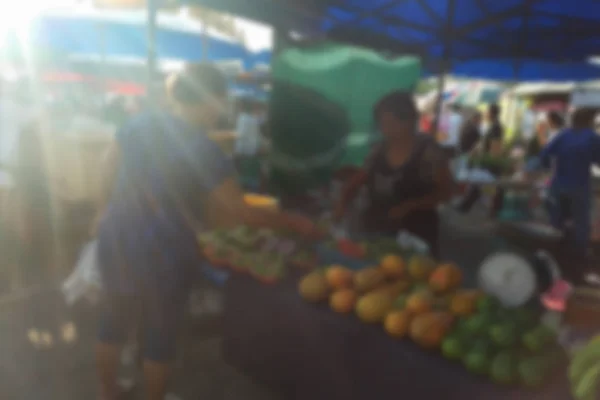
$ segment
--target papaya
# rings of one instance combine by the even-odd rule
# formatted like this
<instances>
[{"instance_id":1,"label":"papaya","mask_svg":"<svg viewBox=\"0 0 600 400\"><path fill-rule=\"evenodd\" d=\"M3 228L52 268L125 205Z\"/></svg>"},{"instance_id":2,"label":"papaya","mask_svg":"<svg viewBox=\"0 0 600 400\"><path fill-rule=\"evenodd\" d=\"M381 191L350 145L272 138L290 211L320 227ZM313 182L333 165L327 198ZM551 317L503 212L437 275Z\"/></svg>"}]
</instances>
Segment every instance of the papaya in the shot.
<instances>
[{"instance_id":1,"label":"papaya","mask_svg":"<svg viewBox=\"0 0 600 400\"><path fill-rule=\"evenodd\" d=\"M462 290L456 292L452 297L450 304L450 311L456 316L467 316L471 315L476 311L478 299L481 297L481 292L476 290Z\"/></svg>"},{"instance_id":2,"label":"papaya","mask_svg":"<svg viewBox=\"0 0 600 400\"><path fill-rule=\"evenodd\" d=\"M412 316L410 312L406 310L393 310L387 314L384 323L384 327L387 333L392 337L397 338L401 338L405 337L408 333Z\"/></svg>"},{"instance_id":3,"label":"papaya","mask_svg":"<svg viewBox=\"0 0 600 400\"><path fill-rule=\"evenodd\" d=\"M425 292L420 292L411 295L407 298L406 303L406 309L414 314L422 314L431 311L434 301L433 297L429 293Z\"/></svg>"},{"instance_id":4,"label":"papaya","mask_svg":"<svg viewBox=\"0 0 600 400\"><path fill-rule=\"evenodd\" d=\"M353 280L353 272L347 268L337 265L335 265L328 268L326 272L326 278L328 283L331 288L335 290L339 289L348 288L352 286Z\"/></svg>"},{"instance_id":5,"label":"papaya","mask_svg":"<svg viewBox=\"0 0 600 400\"><path fill-rule=\"evenodd\" d=\"M384 274L388 278L395 279L400 278L404 275L405 271L405 263L403 258L397 255L389 254L382 258L380 262L380 267Z\"/></svg>"},{"instance_id":6,"label":"papaya","mask_svg":"<svg viewBox=\"0 0 600 400\"><path fill-rule=\"evenodd\" d=\"M361 321L368 323L378 323L382 322L388 312L392 309L394 298L389 293L377 291L365 295L358 299L355 309L356 314Z\"/></svg>"},{"instance_id":7,"label":"papaya","mask_svg":"<svg viewBox=\"0 0 600 400\"><path fill-rule=\"evenodd\" d=\"M351 289L343 289L336 292L331 295L329 304L332 310L339 313L349 313L354 309L357 297L356 293Z\"/></svg>"},{"instance_id":8,"label":"papaya","mask_svg":"<svg viewBox=\"0 0 600 400\"><path fill-rule=\"evenodd\" d=\"M399 281L391 283L385 284L375 291L382 291L388 293L395 298L402 294L407 292L411 285L408 281Z\"/></svg>"},{"instance_id":9,"label":"papaya","mask_svg":"<svg viewBox=\"0 0 600 400\"><path fill-rule=\"evenodd\" d=\"M424 348L429 349L439 348L444 339L452 327L453 317L451 314L444 312L431 312L417 315L412 319L410 326L410 337L415 343Z\"/></svg>"},{"instance_id":10,"label":"papaya","mask_svg":"<svg viewBox=\"0 0 600 400\"><path fill-rule=\"evenodd\" d=\"M353 282L355 290L360 293L365 293L370 291L382 285L385 281L385 276L379 268L375 267L371 267L362 270L355 273L353 278Z\"/></svg>"},{"instance_id":11,"label":"papaya","mask_svg":"<svg viewBox=\"0 0 600 400\"><path fill-rule=\"evenodd\" d=\"M453 264L444 264L435 268L435 269L431 274L429 278L429 288L436 293L446 293L457 288L461 285L463 276L462 277L462 272L458 267Z\"/></svg>"},{"instance_id":12,"label":"papaya","mask_svg":"<svg viewBox=\"0 0 600 400\"><path fill-rule=\"evenodd\" d=\"M415 255L410 259L408 267L408 272L411 277L415 280L420 281L427 281L430 275L435 268L435 261L429 257L421 255Z\"/></svg>"},{"instance_id":13,"label":"papaya","mask_svg":"<svg viewBox=\"0 0 600 400\"><path fill-rule=\"evenodd\" d=\"M299 282L299 292L304 299L310 302L320 302L326 300L329 295L330 289L325 275L320 271L315 271L307 275Z\"/></svg>"}]
</instances>

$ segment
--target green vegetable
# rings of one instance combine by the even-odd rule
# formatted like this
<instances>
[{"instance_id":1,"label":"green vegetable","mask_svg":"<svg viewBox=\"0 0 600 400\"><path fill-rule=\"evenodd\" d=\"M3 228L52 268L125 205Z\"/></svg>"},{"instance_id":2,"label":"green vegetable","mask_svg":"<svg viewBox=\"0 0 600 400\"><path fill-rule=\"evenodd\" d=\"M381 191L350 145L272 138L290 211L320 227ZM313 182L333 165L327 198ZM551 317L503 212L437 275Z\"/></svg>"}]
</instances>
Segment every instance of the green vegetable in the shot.
<instances>
[{"instance_id":1,"label":"green vegetable","mask_svg":"<svg viewBox=\"0 0 600 400\"><path fill-rule=\"evenodd\" d=\"M503 352L496 355L493 359L491 364L490 373L492 380L497 383L502 384L510 384L515 382L517 377L516 359L511 353Z\"/></svg>"}]
</instances>

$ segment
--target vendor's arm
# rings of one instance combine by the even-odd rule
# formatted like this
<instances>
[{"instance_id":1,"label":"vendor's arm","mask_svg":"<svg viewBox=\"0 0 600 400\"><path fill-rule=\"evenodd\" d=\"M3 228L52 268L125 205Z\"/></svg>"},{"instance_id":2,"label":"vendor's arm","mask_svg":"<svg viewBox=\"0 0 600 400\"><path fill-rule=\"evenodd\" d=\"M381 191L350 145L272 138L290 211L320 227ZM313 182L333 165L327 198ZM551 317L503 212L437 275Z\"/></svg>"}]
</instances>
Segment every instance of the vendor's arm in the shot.
<instances>
[{"instance_id":1,"label":"vendor's arm","mask_svg":"<svg viewBox=\"0 0 600 400\"><path fill-rule=\"evenodd\" d=\"M425 168L430 164L432 168L434 188L431 194L403 202L390 211L390 217L395 218L402 218L412 212L417 211L434 209L439 205L451 199L454 189L454 180L450 168L448 159L437 145L432 145L425 155Z\"/></svg>"},{"instance_id":2,"label":"vendor's arm","mask_svg":"<svg viewBox=\"0 0 600 400\"><path fill-rule=\"evenodd\" d=\"M362 186L366 183L368 175L366 169L360 169L354 173L354 174L343 187L340 199L334 211L334 220L341 220L356 197Z\"/></svg>"},{"instance_id":3,"label":"vendor's arm","mask_svg":"<svg viewBox=\"0 0 600 400\"><path fill-rule=\"evenodd\" d=\"M343 217L363 186L366 184L368 178L368 174L376 159L382 155L382 148L379 144L374 147L366 158L362 167L355 172L351 178L347 181L342 189L340 199L334 210L334 219L339 220Z\"/></svg>"}]
</instances>

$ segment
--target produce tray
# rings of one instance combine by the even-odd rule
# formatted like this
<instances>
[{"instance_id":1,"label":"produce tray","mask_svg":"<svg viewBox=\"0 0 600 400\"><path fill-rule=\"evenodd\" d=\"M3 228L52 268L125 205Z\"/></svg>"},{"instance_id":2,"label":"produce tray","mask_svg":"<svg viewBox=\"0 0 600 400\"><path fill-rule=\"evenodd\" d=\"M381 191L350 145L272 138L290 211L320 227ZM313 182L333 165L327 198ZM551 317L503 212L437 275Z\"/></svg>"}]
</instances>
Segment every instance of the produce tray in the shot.
<instances>
[{"instance_id":1,"label":"produce tray","mask_svg":"<svg viewBox=\"0 0 600 400\"><path fill-rule=\"evenodd\" d=\"M319 262L322 265L341 265L352 270L359 270L378 264L374 260L359 259L345 255L338 250L330 247L324 244L320 244L316 246L316 251Z\"/></svg>"}]
</instances>

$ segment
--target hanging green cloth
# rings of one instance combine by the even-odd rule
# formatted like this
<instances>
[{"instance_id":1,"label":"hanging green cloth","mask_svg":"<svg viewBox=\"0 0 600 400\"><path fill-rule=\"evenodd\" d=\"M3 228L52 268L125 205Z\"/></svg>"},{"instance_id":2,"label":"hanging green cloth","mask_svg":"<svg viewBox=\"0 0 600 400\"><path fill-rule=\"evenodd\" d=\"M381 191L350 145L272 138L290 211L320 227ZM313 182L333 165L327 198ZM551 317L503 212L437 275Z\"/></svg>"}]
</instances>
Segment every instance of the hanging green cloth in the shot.
<instances>
[{"instance_id":1,"label":"hanging green cloth","mask_svg":"<svg viewBox=\"0 0 600 400\"><path fill-rule=\"evenodd\" d=\"M420 61L410 56L389 61L372 51L348 46L328 44L316 47L284 49L275 59L272 67L273 85L270 114L271 121L272 151L270 160L272 172L271 181L280 192L303 192L328 181L336 168L342 165L361 165L370 148L373 136L372 108L381 97L394 90L410 90L415 87L420 76Z\"/></svg>"}]
</instances>

